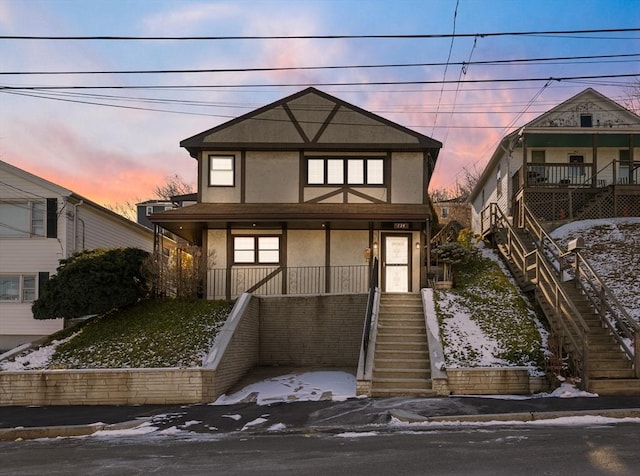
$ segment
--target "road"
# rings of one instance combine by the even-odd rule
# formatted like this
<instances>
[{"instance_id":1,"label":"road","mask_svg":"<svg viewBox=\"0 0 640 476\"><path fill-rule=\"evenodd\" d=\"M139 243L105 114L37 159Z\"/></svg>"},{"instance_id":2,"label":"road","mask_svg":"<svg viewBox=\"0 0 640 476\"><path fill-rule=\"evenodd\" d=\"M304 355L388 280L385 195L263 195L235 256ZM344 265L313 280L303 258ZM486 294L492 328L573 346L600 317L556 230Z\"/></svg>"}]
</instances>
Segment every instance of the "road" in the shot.
<instances>
[{"instance_id":1,"label":"road","mask_svg":"<svg viewBox=\"0 0 640 476\"><path fill-rule=\"evenodd\" d=\"M419 431L367 432L351 435L347 433L250 434L245 432L219 435L185 433L160 435L156 434L118 437L110 436L7 442L0 442L0 475L131 475L146 474L169 475L331 475L492 475L608 475L623 476L640 474L639 427L637 423L619 423L614 425L564 426L517 425L513 426L446 427Z\"/></svg>"}]
</instances>

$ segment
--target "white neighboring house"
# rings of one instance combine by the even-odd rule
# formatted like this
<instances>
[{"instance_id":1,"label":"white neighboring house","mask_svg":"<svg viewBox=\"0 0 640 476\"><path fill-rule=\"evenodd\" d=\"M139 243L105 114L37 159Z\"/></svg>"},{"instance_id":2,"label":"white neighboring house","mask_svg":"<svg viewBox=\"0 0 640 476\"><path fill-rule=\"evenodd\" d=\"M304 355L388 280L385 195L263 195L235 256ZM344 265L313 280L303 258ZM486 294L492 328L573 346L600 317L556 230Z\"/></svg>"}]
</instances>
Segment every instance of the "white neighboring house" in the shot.
<instances>
[{"instance_id":1,"label":"white neighboring house","mask_svg":"<svg viewBox=\"0 0 640 476\"><path fill-rule=\"evenodd\" d=\"M570 220L603 218L621 216L640 216L640 117L592 88L587 88L503 138L494 152L469 198L472 208L472 230L477 233L487 232L489 215L486 208L494 202L504 215L512 218L514 225L521 226L524 205L542 222L562 223Z\"/></svg>"},{"instance_id":2,"label":"white neighboring house","mask_svg":"<svg viewBox=\"0 0 640 476\"><path fill-rule=\"evenodd\" d=\"M64 324L62 319L37 320L32 317L31 304L38 297L41 286L56 271L60 260L69 257L74 251L107 247L135 247L151 252L154 245L154 236L152 231L64 188L0 160L0 351L40 338L62 329Z\"/></svg>"}]
</instances>

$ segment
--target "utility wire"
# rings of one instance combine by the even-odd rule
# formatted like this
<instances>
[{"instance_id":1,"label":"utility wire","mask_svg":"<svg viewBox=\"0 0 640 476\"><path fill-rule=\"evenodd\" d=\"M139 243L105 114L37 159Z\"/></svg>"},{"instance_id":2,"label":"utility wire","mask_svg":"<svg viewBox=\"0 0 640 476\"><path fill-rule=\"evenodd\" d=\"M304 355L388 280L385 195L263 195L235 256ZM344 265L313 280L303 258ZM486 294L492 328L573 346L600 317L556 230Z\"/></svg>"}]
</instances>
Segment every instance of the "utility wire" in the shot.
<instances>
[{"instance_id":1,"label":"utility wire","mask_svg":"<svg viewBox=\"0 0 640 476\"><path fill-rule=\"evenodd\" d=\"M606 62L602 61L594 62L588 62L582 60L590 60L640 57L640 53L629 53L627 54L597 55L531 58L517 59L452 62L380 64L368 64L317 66L267 67L241 68L216 68L182 69L132 70L102 70L80 71L0 71L0 75L87 75L110 74L170 74L193 73L225 73L258 72L297 71L322 70L367 69L400 68L450 66L491 65L536 64L551 62L558 64L575 64L610 63L614 61ZM634 62L638 60L615 61L616 62Z\"/></svg>"},{"instance_id":2,"label":"utility wire","mask_svg":"<svg viewBox=\"0 0 640 476\"><path fill-rule=\"evenodd\" d=\"M438 34L400 34L378 35L290 35L272 36L268 35L238 36L113 36L109 35L99 36L67 36L45 35L0 35L0 40L49 40L82 41L86 40L123 41L163 41L167 40L188 41L211 40L215 41L226 40L276 40L341 39L418 39L480 37L511 36L567 35L640 32L640 28L617 28L615 29L553 30L543 31L489 32ZM630 38L618 38L627 40Z\"/></svg>"}]
</instances>

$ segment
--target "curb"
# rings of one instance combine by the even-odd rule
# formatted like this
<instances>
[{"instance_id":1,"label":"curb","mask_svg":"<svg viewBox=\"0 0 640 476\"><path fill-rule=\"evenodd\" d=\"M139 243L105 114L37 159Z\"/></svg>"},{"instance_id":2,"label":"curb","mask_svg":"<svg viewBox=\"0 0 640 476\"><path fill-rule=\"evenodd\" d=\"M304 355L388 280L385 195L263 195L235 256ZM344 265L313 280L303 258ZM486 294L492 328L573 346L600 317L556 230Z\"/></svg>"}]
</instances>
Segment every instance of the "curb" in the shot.
<instances>
[{"instance_id":1,"label":"curb","mask_svg":"<svg viewBox=\"0 0 640 476\"><path fill-rule=\"evenodd\" d=\"M569 411L537 412L504 413L494 414L459 415L428 417L402 410L391 410L389 414L400 421L407 423L467 422L473 423L496 422L508 422L513 421L524 422L528 422L550 420L569 417L594 416L613 418L640 418L640 408L624 409L587 410Z\"/></svg>"},{"instance_id":2,"label":"curb","mask_svg":"<svg viewBox=\"0 0 640 476\"><path fill-rule=\"evenodd\" d=\"M54 426L32 427L0 428L0 441L11 441L32 439L66 437L83 436L87 436L102 430L121 430L135 428L149 419L143 418L114 424L97 423L78 425L66 425Z\"/></svg>"}]
</instances>

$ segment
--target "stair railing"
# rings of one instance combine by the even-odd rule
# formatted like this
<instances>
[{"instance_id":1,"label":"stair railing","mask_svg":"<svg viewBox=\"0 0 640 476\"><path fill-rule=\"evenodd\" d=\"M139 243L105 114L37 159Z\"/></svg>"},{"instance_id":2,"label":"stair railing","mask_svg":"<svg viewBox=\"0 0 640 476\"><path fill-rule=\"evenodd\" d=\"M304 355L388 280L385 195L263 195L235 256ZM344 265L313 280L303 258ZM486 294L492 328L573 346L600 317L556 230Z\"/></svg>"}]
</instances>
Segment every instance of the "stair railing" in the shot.
<instances>
[{"instance_id":1,"label":"stair railing","mask_svg":"<svg viewBox=\"0 0 640 476\"><path fill-rule=\"evenodd\" d=\"M378 287L378 258L374 256L373 260L367 304L363 333L362 344L362 349L365 361L363 362L366 366L366 356L367 356L371 330L372 326L372 321L374 309L375 295L376 290Z\"/></svg>"},{"instance_id":2,"label":"stair railing","mask_svg":"<svg viewBox=\"0 0 640 476\"><path fill-rule=\"evenodd\" d=\"M591 266L578 249L570 254L575 258L572 266L568 266L566 262L566 255L541 225L525 204L523 208L524 212L524 227L536 240L537 247L547 259L555 268L561 283L573 277L576 287L580 289L589 300L594 311L599 315L602 322L609 330L627 356L634 365L635 376L640 379L640 351L635 351L640 348L640 325L632 318Z\"/></svg>"},{"instance_id":3,"label":"stair railing","mask_svg":"<svg viewBox=\"0 0 640 476\"><path fill-rule=\"evenodd\" d=\"M552 324L568 342L573 351L570 354L575 368L583 381L585 388L588 388L587 360L589 327L562 286L562 269L557 269L547 258L537 242L535 249L528 251L526 246L495 202L490 208L491 216L491 225L495 233L503 233L507 258L513 262L525 279L536 285L536 295L539 301L548 308L550 312L548 316ZM549 241L548 247L552 250L554 255L560 256L560 250L557 245L536 222L532 215L529 219L536 232L531 234L540 242Z\"/></svg>"}]
</instances>

